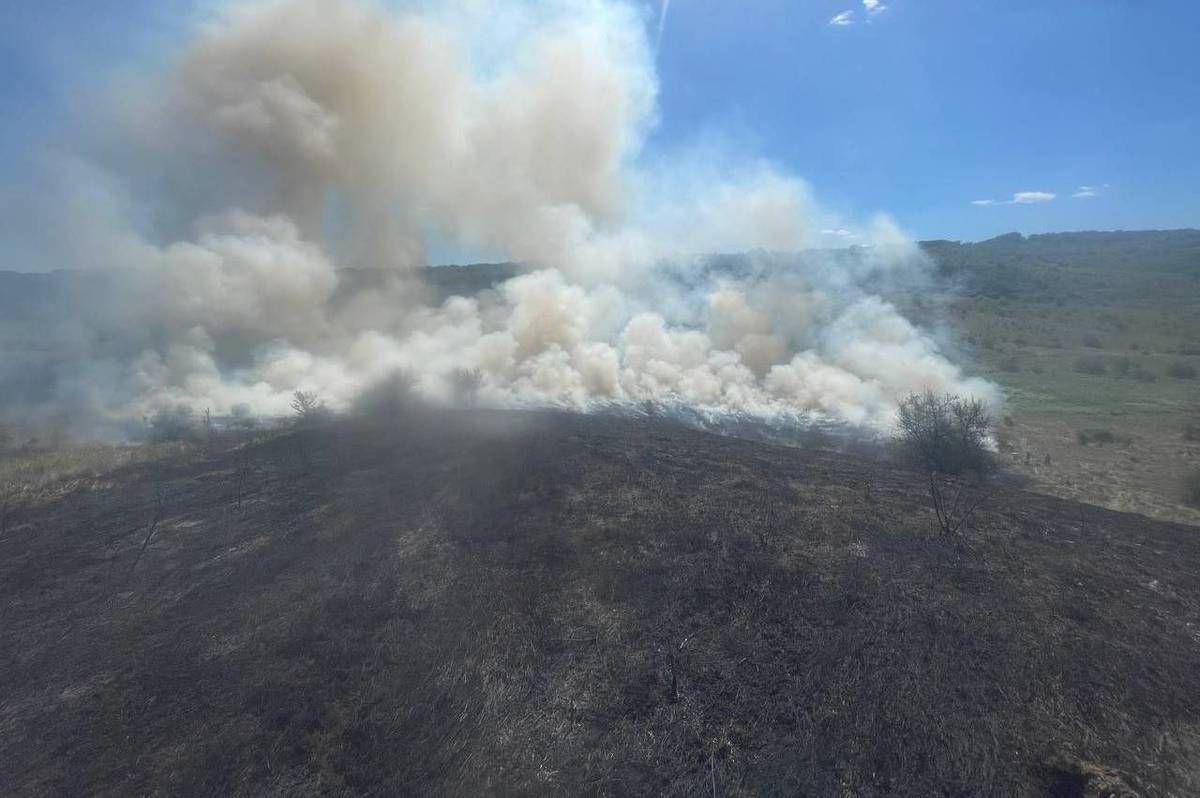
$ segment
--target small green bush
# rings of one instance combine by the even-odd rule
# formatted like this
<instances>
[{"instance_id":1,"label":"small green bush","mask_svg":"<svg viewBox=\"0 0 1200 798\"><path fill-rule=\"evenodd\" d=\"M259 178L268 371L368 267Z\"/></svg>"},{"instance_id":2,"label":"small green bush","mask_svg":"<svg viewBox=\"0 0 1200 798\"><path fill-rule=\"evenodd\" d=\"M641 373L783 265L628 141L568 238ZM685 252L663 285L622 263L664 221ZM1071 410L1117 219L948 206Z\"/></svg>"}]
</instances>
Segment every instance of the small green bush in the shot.
<instances>
[{"instance_id":1,"label":"small green bush","mask_svg":"<svg viewBox=\"0 0 1200 798\"><path fill-rule=\"evenodd\" d=\"M379 419L395 419L411 411L416 401L416 378L409 372L403 369L394 371L377 382L369 386L353 401L352 408L354 414L365 417Z\"/></svg>"},{"instance_id":2,"label":"small green bush","mask_svg":"<svg viewBox=\"0 0 1200 798\"><path fill-rule=\"evenodd\" d=\"M1196 367L1189 363L1182 361L1173 361L1167 368L1167 375L1174 378L1192 380L1197 378L1197 371Z\"/></svg>"},{"instance_id":3,"label":"small green bush","mask_svg":"<svg viewBox=\"0 0 1200 798\"><path fill-rule=\"evenodd\" d=\"M1121 440L1115 433L1108 429L1098 429L1094 428L1079 431L1077 435L1078 441L1082 446L1095 445L1100 445L1116 443Z\"/></svg>"},{"instance_id":4,"label":"small green bush","mask_svg":"<svg viewBox=\"0 0 1200 798\"><path fill-rule=\"evenodd\" d=\"M1098 349L1103 347L1102 341L1094 334L1087 334L1083 336L1082 341L1083 346L1090 348L1094 348Z\"/></svg>"},{"instance_id":5,"label":"small green bush","mask_svg":"<svg viewBox=\"0 0 1200 798\"><path fill-rule=\"evenodd\" d=\"M1150 383L1157 382L1158 376L1144 367L1138 366L1131 371L1129 375L1131 378L1139 382L1146 383Z\"/></svg>"},{"instance_id":6,"label":"small green bush","mask_svg":"<svg viewBox=\"0 0 1200 798\"><path fill-rule=\"evenodd\" d=\"M1092 356L1080 358L1074 364L1075 371L1082 374L1093 376L1104 376L1107 372L1107 367L1102 358Z\"/></svg>"},{"instance_id":7,"label":"small green bush","mask_svg":"<svg viewBox=\"0 0 1200 798\"><path fill-rule=\"evenodd\" d=\"M148 437L151 442L158 443L181 441L195 441L199 436L199 428L194 411L188 406L182 405L165 406L159 409L149 421Z\"/></svg>"},{"instance_id":8,"label":"small green bush","mask_svg":"<svg viewBox=\"0 0 1200 798\"><path fill-rule=\"evenodd\" d=\"M1200 507L1200 469L1192 471L1185 479L1184 484L1184 501L1194 506Z\"/></svg>"}]
</instances>

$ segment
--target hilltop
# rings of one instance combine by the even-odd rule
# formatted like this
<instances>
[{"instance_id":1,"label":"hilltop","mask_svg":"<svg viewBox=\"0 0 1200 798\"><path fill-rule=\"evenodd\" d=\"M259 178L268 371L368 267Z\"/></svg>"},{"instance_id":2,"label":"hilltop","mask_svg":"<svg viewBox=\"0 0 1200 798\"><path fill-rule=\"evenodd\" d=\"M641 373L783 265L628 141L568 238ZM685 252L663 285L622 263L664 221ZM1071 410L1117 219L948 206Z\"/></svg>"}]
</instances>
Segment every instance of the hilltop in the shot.
<instances>
[{"instance_id":1,"label":"hilltop","mask_svg":"<svg viewBox=\"0 0 1200 798\"><path fill-rule=\"evenodd\" d=\"M13 794L445 794L1188 795L1200 790L1200 541L1192 529L1010 489L998 490L958 541L938 540L919 476L862 460L711 435L659 420L500 411L425 411L384 424L346 421L303 432L214 444L78 474L12 510L0 548L0 782Z\"/></svg>"}]
</instances>

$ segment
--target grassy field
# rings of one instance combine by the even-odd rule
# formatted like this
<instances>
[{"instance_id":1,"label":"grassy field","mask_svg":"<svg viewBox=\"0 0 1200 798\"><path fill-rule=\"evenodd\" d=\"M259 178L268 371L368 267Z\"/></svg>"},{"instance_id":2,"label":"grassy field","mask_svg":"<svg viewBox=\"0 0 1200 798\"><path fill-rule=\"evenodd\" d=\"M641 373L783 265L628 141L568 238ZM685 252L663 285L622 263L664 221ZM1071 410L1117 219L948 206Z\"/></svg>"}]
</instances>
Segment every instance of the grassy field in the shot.
<instances>
[{"instance_id":1,"label":"grassy field","mask_svg":"<svg viewBox=\"0 0 1200 798\"><path fill-rule=\"evenodd\" d=\"M0 549L0 785L11 795L209 794L214 795L506 794L1183 796L1200 792L1200 540L1191 528L1000 488L957 540L939 540L921 476L857 459L712 435L656 419L444 410L386 423L346 422L239 443L225 440L131 463L117 456L99 478L16 506Z\"/></svg>"},{"instance_id":2,"label":"grassy field","mask_svg":"<svg viewBox=\"0 0 1200 798\"><path fill-rule=\"evenodd\" d=\"M1031 479L1037 489L1119 510L1144 513L1152 517L1200 524L1200 509L1185 502L1185 480L1200 467L1200 436L1188 433L1189 425L1200 424L1200 356L1200 309L1196 298L1130 305L1072 306L966 297L955 305L950 315L973 351L981 372L1005 388L1008 422L999 426L1008 466Z\"/></svg>"}]
</instances>

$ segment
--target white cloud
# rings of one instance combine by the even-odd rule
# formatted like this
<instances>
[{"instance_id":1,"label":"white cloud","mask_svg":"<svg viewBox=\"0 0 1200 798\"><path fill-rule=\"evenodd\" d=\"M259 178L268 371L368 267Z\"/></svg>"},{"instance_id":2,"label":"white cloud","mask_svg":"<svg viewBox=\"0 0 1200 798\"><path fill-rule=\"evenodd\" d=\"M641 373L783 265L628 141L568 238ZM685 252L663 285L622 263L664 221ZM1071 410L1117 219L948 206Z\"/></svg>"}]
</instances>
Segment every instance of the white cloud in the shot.
<instances>
[{"instance_id":1,"label":"white cloud","mask_svg":"<svg viewBox=\"0 0 1200 798\"><path fill-rule=\"evenodd\" d=\"M874 15L882 12L888 9L888 6L882 3L881 0L862 0L864 8L867 14Z\"/></svg>"},{"instance_id":2,"label":"white cloud","mask_svg":"<svg viewBox=\"0 0 1200 798\"><path fill-rule=\"evenodd\" d=\"M1093 198L1097 196L1098 192L1093 186L1080 186L1076 192L1070 195L1075 198Z\"/></svg>"},{"instance_id":3,"label":"white cloud","mask_svg":"<svg viewBox=\"0 0 1200 798\"><path fill-rule=\"evenodd\" d=\"M1012 199L1008 200L979 199L971 201L971 204L977 206L987 206L1021 204L1034 204L1048 202L1056 198L1056 194L1048 192L1036 191L1024 191L1014 193Z\"/></svg>"},{"instance_id":4,"label":"white cloud","mask_svg":"<svg viewBox=\"0 0 1200 798\"><path fill-rule=\"evenodd\" d=\"M855 234L851 231L843 228L837 229L823 229L820 231L822 235L833 236L843 239L847 239L856 238Z\"/></svg>"},{"instance_id":5,"label":"white cloud","mask_svg":"<svg viewBox=\"0 0 1200 798\"><path fill-rule=\"evenodd\" d=\"M854 24L853 15L853 10L848 10L840 13L835 16L829 21L829 25L836 26L848 26Z\"/></svg>"}]
</instances>

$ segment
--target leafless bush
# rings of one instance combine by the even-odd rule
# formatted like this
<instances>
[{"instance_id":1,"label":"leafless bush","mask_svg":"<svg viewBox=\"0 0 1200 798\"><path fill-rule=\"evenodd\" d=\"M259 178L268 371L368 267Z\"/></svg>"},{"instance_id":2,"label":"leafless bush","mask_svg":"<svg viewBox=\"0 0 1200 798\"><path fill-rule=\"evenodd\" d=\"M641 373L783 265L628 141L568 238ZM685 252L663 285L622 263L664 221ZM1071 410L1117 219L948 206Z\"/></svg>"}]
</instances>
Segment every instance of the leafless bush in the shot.
<instances>
[{"instance_id":1,"label":"leafless bush","mask_svg":"<svg viewBox=\"0 0 1200 798\"><path fill-rule=\"evenodd\" d=\"M914 394L902 401L899 408L897 444L901 460L927 474L931 499L943 537L955 534L987 497L986 482L997 470L996 458L989 445L992 423L983 401L950 394L940 395L927 391L921 394Z\"/></svg>"},{"instance_id":2,"label":"leafless bush","mask_svg":"<svg viewBox=\"0 0 1200 798\"><path fill-rule=\"evenodd\" d=\"M17 495L21 486L10 474L0 473L0 540L7 534L10 511L17 501Z\"/></svg>"},{"instance_id":3,"label":"leafless bush","mask_svg":"<svg viewBox=\"0 0 1200 798\"><path fill-rule=\"evenodd\" d=\"M240 510L244 499L248 492L250 478L255 468L253 456L255 450L253 441L246 441L237 449L236 463L233 475L233 500L236 507Z\"/></svg>"},{"instance_id":4,"label":"leafless bush","mask_svg":"<svg viewBox=\"0 0 1200 798\"><path fill-rule=\"evenodd\" d=\"M147 532L126 576L127 581L133 573L155 535L163 516L163 509L165 493L165 489L162 481L155 481L154 489L153 513L147 527Z\"/></svg>"},{"instance_id":5,"label":"leafless bush","mask_svg":"<svg viewBox=\"0 0 1200 798\"><path fill-rule=\"evenodd\" d=\"M290 406L294 413L294 420L297 426L304 427L311 427L328 417L328 411L325 405L314 392L298 391L294 392Z\"/></svg>"},{"instance_id":6,"label":"leafless bush","mask_svg":"<svg viewBox=\"0 0 1200 798\"><path fill-rule=\"evenodd\" d=\"M478 368L472 369L458 368L451 374L450 382L455 401L459 405L471 407L476 405L483 380L482 372Z\"/></svg>"}]
</instances>

